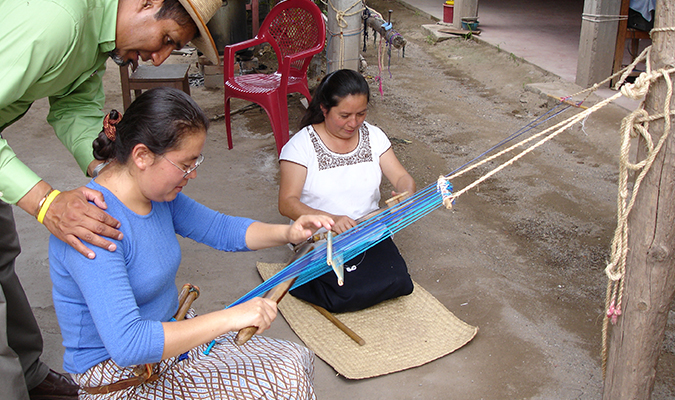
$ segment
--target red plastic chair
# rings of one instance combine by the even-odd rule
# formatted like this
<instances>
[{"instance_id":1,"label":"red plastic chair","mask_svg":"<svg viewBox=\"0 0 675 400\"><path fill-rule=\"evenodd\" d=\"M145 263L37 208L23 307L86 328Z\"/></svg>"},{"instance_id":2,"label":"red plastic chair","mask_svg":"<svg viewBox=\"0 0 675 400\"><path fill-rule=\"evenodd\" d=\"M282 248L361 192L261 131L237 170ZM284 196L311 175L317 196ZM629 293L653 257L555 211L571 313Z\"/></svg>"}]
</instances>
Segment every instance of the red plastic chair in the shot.
<instances>
[{"instance_id":1,"label":"red plastic chair","mask_svg":"<svg viewBox=\"0 0 675 400\"><path fill-rule=\"evenodd\" d=\"M266 111L271 122L278 153L289 139L289 126L287 94L297 92L302 94L311 102L307 79L307 70L312 57L324 49L326 32L324 19L320 10L311 0L283 0L273 7L261 25L257 35L252 39L224 47L224 75L225 117L229 150L233 148L230 117L230 98L239 98L259 104ZM248 74L234 77L235 52L258 45L269 42L275 52L279 66L277 71L271 74Z\"/></svg>"}]
</instances>

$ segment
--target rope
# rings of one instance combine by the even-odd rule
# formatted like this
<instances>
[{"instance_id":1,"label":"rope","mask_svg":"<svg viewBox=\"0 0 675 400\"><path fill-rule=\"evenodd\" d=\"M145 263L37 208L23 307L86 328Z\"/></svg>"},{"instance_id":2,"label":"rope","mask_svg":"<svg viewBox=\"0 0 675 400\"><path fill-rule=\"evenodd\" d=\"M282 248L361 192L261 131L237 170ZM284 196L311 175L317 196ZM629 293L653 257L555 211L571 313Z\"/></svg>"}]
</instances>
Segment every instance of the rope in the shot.
<instances>
[{"instance_id":1,"label":"rope","mask_svg":"<svg viewBox=\"0 0 675 400\"><path fill-rule=\"evenodd\" d=\"M395 206L380 213L338 236L333 242L334 253L342 255L344 259L350 259L444 205L449 209L457 198L523 157L578 122L583 123L588 116L622 96L637 99L645 96L652 82L663 77L667 85L667 94L663 113L651 116L644 110L644 99L638 109L622 120L621 133L620 182L617 199L617 226L611 248L611 260L605 271L609 279L605 306L606 311L603 323L602 354L603 376L606 368L608 320L614 323L621 314L621 307L627 250L627 218L633 206L642 181L669 135L671 122L666 116L675 115L675 111L670 110L672 91L671 73L675 72L675 68L652 70L649 55L652 47L648 48L627 67L589 88L562 99L561 103L567 103L567 99L588 92L587 98L603 84L621 75L616 87L620 87L620 92L568 118L485 159L466 168L470 164L490 151L520 136L524 132L518 132L464 165ZM293 289L331 270L326 261L327 252L324 244L295 261L229 306L233 306L262 295L279 284L293 277L297 277ZM461 190L453 193L450 180L532 142L539 140ZM648 152L646 159L634 164L629 162L630 139L639 135L644 138ZM664 132L656 147L648 131L649 122L664 118ZM632 83L623 83L636 65L644 60L648 68ZM629 171L641 171L634 184L630 200L628 193L628 181ZM675 28L652 29L652 33L670 31ZM535 126L529 124L528 132ZM546 119L557 116L561 111Z\"/></svg>"},{"instance_id":2,"label":"rope","mask_svg":"<svg viewBox=\"0 0 675 400\"><path fill-rule=\"evenodd\" d=\"M337 23L340 28L345 28L349 26L345 18L362 12L365 7L365 4L363 4L363 0L357 0L350 6L345 10L338 10L333 4L331 0L328 0L328 5L330 5L331 9L336 13L336 17ZM362 7L352 12L347 12L359 4L363 5Z\"/></svg>"},{"instance_id":3,"label":"rope","mask_svg":"<svg viewBox=\"0 0 675 400\"><path fill-rule=\"evenodd\" d=\"M328 0L327 4L335 12L337 24L340 29L340 32L335 33L328 31L330 35L329 44L333 37L338 36L340 37L340 43L337 69L343 69L345 61L345 48L344 50L345 43L344 36L353 36L362 32L361 28L351 30L346 32L343 30L349 26L345 18L362 12L365 8L364 0L357 0L345 10L338 10L334 5L332 1ZM354 8L359 4L362 6L356 10L349 12ZM334 63L334 60L328 60L329 65L330 64Z\"/></svg>"},{"instance_id":4,"label":"rope","mask_svg":"<svg viewBox=\"0 0 675 400\"><path fill-rule=\"evenodd\" d=\"M605 311L602 330L602 371L605 376L608 354L608 333L609 323L615 325L622 312L622 304L628 247L628 218L633 207L642 182L660 151L670 133L671 119L666 117L675 114L670 108L673 87L670 74L675 72L675 68L652 71L650 59L651 45L640 55L639 60L645 60L647 67L646 71L640 74L633 84L624 84L621 88L621 93L630 99L639 99L648 93L650 85L658 79L663 78L667 87L667 92L662 113L650 116L644 108L644 100L640 106L623 120L621 126L621 142L619 183L617 199L617 225L611 247L611 254L610 261L605 270L608 280L605 303ZM644 160L632 164L629 159L631 140L639 135L644 139L647 152ZM664 132L655 146L649 130L649 123L658 119L664 119ZM630 171L640 172L634 182L632 191L629 195L628 183ZM669 29L659 29L658 31L673 31ZM624 73L622 80L626 77L628 73Z\"/></svg>"},{"instance_id":5,"label":"rope","mask_svg":"<svg viewBox=\"0 0 675 400\"><path fill-rule=\"evenodd\" d=\"M359 35L364 31L360 28L344 32L345 31L341 31L337 33L332 32L327 28L328 38L328 42L327 47L330 47L333 38L339 35L340 39L340 46L338 56L338 67L335 69L340 69L344 68L344 62L350 60L354 60L354 58L346 59L345 56L345 52L344 48L345 46L344 42L345 42L344 38L351 36ZM332 64L336 61L332 59L327 59L328 64Z\"/></svg>"},{"instance_id":6,"label":"rope","mask_svg":"<svg viewBox=\"0 0 675 400\"><path fill-rule=\"evenodd\" d=\"M378 81L378 84L379 90L381 97L382 99L384 95L383 88L383 81L382 72L383 66L382 62L383 56L383 48L384 50L383 41L383 37L381 37L380 40L378 48L378 69L379 73L377 77L374 78Z\"/></svg>"},{"instance_id":7,"label":"rope","mask_svg":"<svg viewBox=\"0 0 675 400\"><path fill-rule=\"evenodd\" d=\"M389 75L390 80L393 77L390 69L391 63L391 49L393 46L393 42L396 37L401 35L395 31L390 37L385 39L385 35L380 35L380 43L379 41L377 56L378 54L378 67L379 75L375 77L375 78L379 85L379 91L382 98L384 96L383 85L383 79L382 75L384 55L386 48L388 59L387 71ZM374 35L377 35L377 31L376 33L373 29ZM386 43L386 45L382 44Z\"/></svg>"},{"instance_id":8,"label":"rope","mask_svg":"<svg viewBox=\"0 0 675 400\"><path fill-rule=\"evenodd\" d=\"M595 14L591 14L584 13L582 16L582 20L586 20L586 21L598 23L599 22L614 22L618 21L627 20L629 16L623 15L611 15Z\"/></svg>"},{"instance_id":9,"label":"rope","mask_svg":"<svg viewBox=\"0 0 675 400\"><path fill-rule=\"evenodd\" d=\"M493 155L463 171L447 178L449 180L490 161L519 147L554 130L554 131L533 145L530 146L501 165L492 170L461 190L452 195L453 200L455 200L464 193L478 185L492 176L531 152L570 127L586 118L587 116L622 96L620 92L611 97L606 99L566 120L559 123L539 133Z\"/></svg>"}]
</instances>

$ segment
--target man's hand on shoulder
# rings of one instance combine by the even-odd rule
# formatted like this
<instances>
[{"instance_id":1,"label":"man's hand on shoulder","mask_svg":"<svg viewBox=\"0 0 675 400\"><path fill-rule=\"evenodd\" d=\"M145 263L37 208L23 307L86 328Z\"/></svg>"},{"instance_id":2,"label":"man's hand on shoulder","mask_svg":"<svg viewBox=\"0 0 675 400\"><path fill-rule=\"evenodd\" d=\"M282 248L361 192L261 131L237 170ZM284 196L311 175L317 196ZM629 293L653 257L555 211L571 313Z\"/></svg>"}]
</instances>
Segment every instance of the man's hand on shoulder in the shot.
<instances>
[{"instance_id":1,"label":"man's hand on shoulder","mask_svg":"<svg viewBox=\"0 0 675 400\"><path fill-rule=\"evenodd\" d=\"M104 211L107 207L101 192L85 187L59 193L52 193L51 187L42 180L16 204L21 208L37 217L40 216L45 227L58 238L70 245L83 255L91 259L95 257L95 253L82 243L86 242L110 251L115 251L116 245L105 238L121 240L123 234L118 230L120 223Z\"/></svg>"}]
</instances>

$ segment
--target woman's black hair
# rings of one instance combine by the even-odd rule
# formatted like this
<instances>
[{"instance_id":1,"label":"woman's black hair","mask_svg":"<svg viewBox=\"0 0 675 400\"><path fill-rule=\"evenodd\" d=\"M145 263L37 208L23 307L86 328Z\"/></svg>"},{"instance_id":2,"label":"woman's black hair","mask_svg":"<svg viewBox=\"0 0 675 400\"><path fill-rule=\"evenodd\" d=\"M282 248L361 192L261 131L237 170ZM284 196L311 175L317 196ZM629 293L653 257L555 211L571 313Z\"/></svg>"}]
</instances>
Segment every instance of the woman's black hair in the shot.
<instances>
[{"instance_id":1,"label":"woman's black hair","mask_svg":"<svg viewBox=\"0 0 675 400\"><path fill-rule=\"evenodd\" d=\"M134 147L138 144L143 144L154 154L161 155L178 147L185 136L199 131L206 132L209 126L209 119L193 99L183 91L177 89L165 87L159 87L144 92L133 101L120 121L115 126L115 133L112 140L102 131L93 143L94 157L98 160L108 161L113 159L122 164L126 163ZM115 119L116 110L111 110L110 118Z\"/></svg>"},{"instance_id":2,"label":"woman's black hair","mask_svg":"<svg viewBox=\"0 0 675 400\"><path fill-rule=\"evenodd\" d=\"M315 91L313 98L300 123L300 129L306 126L323 122L325 118L323 113L324 109L327 112L338 104L343 99L349 95L366 95L369 102L370 98L370 90L368 84L363 76L359 73L353 70L347 69L342 69L333 72L325 76L320 83Z\"/></svg>"}]
</instances>

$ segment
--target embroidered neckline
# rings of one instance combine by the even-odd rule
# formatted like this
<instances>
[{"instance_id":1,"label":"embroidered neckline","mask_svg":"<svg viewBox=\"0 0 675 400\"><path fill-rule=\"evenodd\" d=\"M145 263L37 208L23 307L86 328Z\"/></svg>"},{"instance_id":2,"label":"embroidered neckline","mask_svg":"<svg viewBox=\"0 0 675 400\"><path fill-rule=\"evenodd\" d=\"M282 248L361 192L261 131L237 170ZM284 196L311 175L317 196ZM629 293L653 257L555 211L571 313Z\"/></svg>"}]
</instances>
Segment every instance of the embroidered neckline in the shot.
<instances>
[{"instance_id":1,"label":"embroidered neckline","mask_svg":"<svg viewBox=\"0 0 675 400\"><path fill-rule=\"evenodd\" d=\"M344 154L336 153L330 150L320 138L318 134L310 124L309 128L309 134L317 159L318 169L323 170L362 163L372 162L372 151L370 143L368 128L364 122L359 129L359 142L356 148L351 152Z\"/></svg>"}]
</instances>

